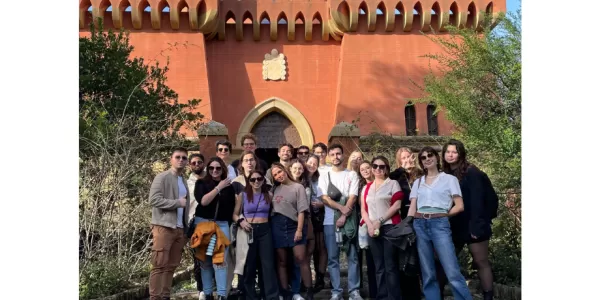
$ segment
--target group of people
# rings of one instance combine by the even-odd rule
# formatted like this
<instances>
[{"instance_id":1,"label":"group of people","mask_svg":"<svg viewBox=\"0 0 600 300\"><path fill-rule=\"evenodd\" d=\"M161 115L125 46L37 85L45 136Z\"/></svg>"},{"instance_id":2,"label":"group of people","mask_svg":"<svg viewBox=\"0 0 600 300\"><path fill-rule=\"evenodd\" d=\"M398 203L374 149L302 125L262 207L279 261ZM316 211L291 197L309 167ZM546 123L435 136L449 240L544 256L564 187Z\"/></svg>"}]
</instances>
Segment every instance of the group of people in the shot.
<instances>
[{"instance_id":1,"label":"group of people","mask_svg":"<svg viewBox=\"0 0 600 300\"><path fill-rule=\"evenodd\" d=\"M279 147L278 155L280 160L269 165L255 154L258 138L248 133L241 140L244 151L238 159L229 163L233 145L225 140L216 142L216 156L205 161L203 154L188 154L185 148L174 149L171 156L171 169L157 175L152 184L150 194L152 209L152 247L150 285L150 299L169 299L173 274L181 259L186 241L194 251L194 268L200 299L214 299L214 283L218 300L234 295L248 299L284 300L313 300L314 294L325 287L325 271L329 274L332 300L343 299L340 271L340 252L345 253L347 260L347 287L350 300L361 300L362 262L366 257L370 299L421 299L423 294L427 300L442 299L444 286L449 282L455 299L473 299L460 270L457 255L466 243L470 251L481 282L484 300L492 299L493 294L491 266L488 257L488 241L491 236L491 223L496 213L493 198L494 193L487 175L468 161L464 145L454 138L443 146L442 157L433 147L425 147L417 153L406 147L397 149L394 169L385 156L377 156L367 162L360 150L350 153L347 165L343 165L345 154L341 144L324 145L299 146L295 154L293 145L284 144ZM409 272L398 263L401 250L389 240L390 231L400 223L409 223L416 236L419 272ZM360 232L366 235L367 245L358 246ZM188 162L192 172L185 183L183 176ZM312 258L316 277L314 284L310 264Z\"/></svg>"}]
</instances>

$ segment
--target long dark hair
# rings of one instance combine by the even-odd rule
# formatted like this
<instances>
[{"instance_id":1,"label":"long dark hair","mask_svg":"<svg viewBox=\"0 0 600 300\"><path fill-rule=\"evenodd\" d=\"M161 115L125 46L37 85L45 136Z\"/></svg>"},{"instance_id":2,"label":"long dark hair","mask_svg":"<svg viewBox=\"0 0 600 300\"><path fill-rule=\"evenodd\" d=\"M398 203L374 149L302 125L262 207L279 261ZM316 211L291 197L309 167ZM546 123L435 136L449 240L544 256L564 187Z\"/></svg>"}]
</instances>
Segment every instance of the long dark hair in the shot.
<instances>
[{"instance_id":1,"label":"long dark hair","mask_svg":"<svg viewBox=\"0 0 600 300\"><path fill-rule=\"evenodd\" d=\"M226 179L228 175L227 172L228 171L227 167L224 162L221 158L214 156L216 157L211 157L205 165L206 165L207 170L207 174L203 179L205 183L209 186L216 186L217 182L212 178L212 176L208 170L208 168L212 162L218 162L221 167L222 171L219 182L221 180L222 180Z\"/></svg>"},{"instance_id":2,"label":"long dark hair","mask_svg":"<svg viewBox=\"0 0 600 300\"><path fill-rule=\"evenodd\" d=\"M460 182L464 176L467 172L467 170L472 164L468 162L467 157L467 153L466 149L464 145L461 141L455 139L451 139L442 147L443 162L442 167L444 172L456 176ZM458 159L457 163L458 167L452 170L451 165L445 159L445 154L449 146L455 146L458 154Z\"/></svg>"},{"instance_id":3,"label":"long dark hair","mask_svg":"<svg viewBox=\"0 0 600 300\"><path fill-rule=\"evenodd\" d=\"M429 146L426 146L419 151L418 156L418 160L420 168L423 170L425 175L427 175L429 171L425 168L421 159L422 154L426 152L434 154L437 159L436 165L438 170L441 170L441 162L439 154L435 149Z\"/></svg>"},{"instance_id":4,"label":"long dark hair","mask_svg":"<svg viewBox=\"0 0 600 300\"><path fill-rule=\"evenodd\" d=\"M262 176L263 178L263 183L261 187L261 193L268 204L270 204L271 200L269 196L269 187L266 183L266 178L264 173L260 170L254 170L250 172L248 179L254 174L258 174ZM249 182L248 181L245 187L245 192L247 196L248 202L251 203L253 202L253 192L254 194L253 188Z\"/></svg>"},{"instance_id":5,"label":"long dark hair","mask_svg":"<svg viewBox=\"0 0 600 300\"><path fill-rule=\"evenodd\" d=\"M316 169L312 176L310 176L310 181L313 182L318 181L320 175L318 169L320 166L320 157L314 154L310 154L307 158L306 161L307 163L310 158L313 158L317 160L317 171Z\"/></svg>"},{"instance_id":6,"label":"long dark hair","mask_svg":"<svg viewBox=\"0 0 600 300\"><path fill-rule=\"evenodd\" d=\"M306 166L301 160L297 159L292 159L287 169L287 170L291 176L290 179L291 180L301 184L306 188L310 185L310 180ZM296 163L298 163L302 165L303 171L299 179L295 180L291 170L292 166Z\"/></svg>"},{"instance_id":7,"label":"long dark hair","mask_svg":"<svg viewBox=\"0 0 600 300\"><path fill-rule=\"evenodd\" d=\"M362 191L362 187L366 186L367 182L367 181L362 175L360 172L360 166L362 166L364 164L368 164L371 168L372 169L371 163L368 161L364 161L359 164L359 174L358 172L359 180L359 193L361 189ZM371 172L371 176L373 176L372 174Z\"/></svg>"}]
</instances>

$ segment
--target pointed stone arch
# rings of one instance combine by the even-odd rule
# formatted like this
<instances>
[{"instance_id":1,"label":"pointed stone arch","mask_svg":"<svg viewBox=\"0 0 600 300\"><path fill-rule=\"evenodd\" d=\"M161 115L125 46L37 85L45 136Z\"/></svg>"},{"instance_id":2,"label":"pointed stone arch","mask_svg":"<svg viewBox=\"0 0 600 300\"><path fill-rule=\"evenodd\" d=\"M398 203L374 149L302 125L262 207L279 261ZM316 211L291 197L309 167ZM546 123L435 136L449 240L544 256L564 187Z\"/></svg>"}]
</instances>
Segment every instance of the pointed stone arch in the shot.
<instances>
[{"instance_id":1,"label":"pointed stone arch","mask_svg":"<svg viewBox=\"0 0 600 300\"><path fill-rule=\"evenodd\" d=\"M314 144L314 139L312 131L308 122L301 112L285 100L275 97L271 97L257 105L245 116L240 125L235 142L237 147L241 148L242 147L240 139L245 134L250 133L255 125L265 116L272 112L277 112L288 118L298 131L303 145L306 145L310 147Z\"/></svg>"}]
</instances>

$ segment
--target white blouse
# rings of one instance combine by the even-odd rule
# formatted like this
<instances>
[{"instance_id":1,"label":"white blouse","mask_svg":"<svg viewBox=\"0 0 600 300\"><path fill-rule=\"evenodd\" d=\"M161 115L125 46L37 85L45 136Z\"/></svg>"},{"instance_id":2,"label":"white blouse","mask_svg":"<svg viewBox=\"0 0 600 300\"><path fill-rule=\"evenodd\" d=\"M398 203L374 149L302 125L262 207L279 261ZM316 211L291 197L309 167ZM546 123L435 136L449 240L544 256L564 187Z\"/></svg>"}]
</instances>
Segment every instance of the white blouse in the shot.
<instances>
[{"instance_id":1,"label":"white blouse","mask_svg":"<svg viewBox=\"0 0 600 300\"><path fill-rule=\"evenodd\" d=\"M384 217L391 206L391 200L394 194L401 191L401 187L397 181L387 178L383 183L376 191L375 188L375 183L370 184L370 185L366 200L368 208L368 216L371 221L375 221L382 217ZM364 199L364 195L367 187L366 185L361 192L361 199ZM393 224L391 219L389 219L382 225L389 224ZM402 199L397 200L402 202Z\"/></svg>"},{"instance_id":2,"label":"white blouse","mask_svg":"<svg viewBox=\"0 0 600 300\"><path fill-rule=\"evenodd\" d=\"M452 206L454 196L458 196L462 197L462 195L458 179L454 176L443 172L440 172L437 178L429 185L425 182L425 175L414 181L411 191L410 196L411 203L415 199L417 202L417 212L420 208L425 207L440 208L449 211Z\"/></svg>"}]
</instances>

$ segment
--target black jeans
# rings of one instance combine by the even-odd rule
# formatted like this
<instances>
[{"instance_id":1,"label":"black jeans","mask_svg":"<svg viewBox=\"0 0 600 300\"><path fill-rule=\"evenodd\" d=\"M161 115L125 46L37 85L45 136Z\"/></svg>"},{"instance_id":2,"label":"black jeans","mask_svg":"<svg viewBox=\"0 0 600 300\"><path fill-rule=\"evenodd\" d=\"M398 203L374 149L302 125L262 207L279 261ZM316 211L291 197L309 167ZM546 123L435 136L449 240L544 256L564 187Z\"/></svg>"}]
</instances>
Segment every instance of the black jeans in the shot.
<instances>
[{"instance_id":1,"label":"black jeans","mask_svg":"<svg viewBox=\"0 0 600 300\"><path fill-rule=\"evenodd\" d=\"M203 291L202 279L201 272L201 268L200 261L194 256L193 255L194 269L194 277L196 282L197 288L197 289L199 292Z\"/></svg>"},{"instance_id":2,"label":"black jeans","mask_svg":"<svg viewBox=\"0 0 600 300\"><path fill-rule=\"evenodd\" d=\"M377 297L377 280L375 270L375 265L372 253L370 249L366 249L365 253L367 266L367 274L369 285L369 298L374 299ZM361 267L362 270L362 263L360 263ZM361 283L362 281L362 276L361 278Z\"/></svg>"},{"instance_id":3,"label":"black jeans","mask_svg":"<svg viewBox=\"0 0 600 300\"><path fill-rule=\"evenodd\" d=\"M275 261L275 255L273 245L270 223L262 223L260 224L252 224L253 232L253 243L249 245L244 272L244 284L247 300L252 300L259 299L256 294L255 285L256 271L258 258L260 257L261 268L264 286L261 286L261 291L264 291L266 300L279 300L279 292L278 283L274 261Z\"/></svg>"},{"instance_id":4,"label":"black jeans","mask_svg":"<svg viewBox=\"0 0 600 300\"><path fill-rule=\"evenodd\" d=\"M381 228L381 236L374 238L369 237L368 241L374 261L377 284L377 295L376 299L380 300L381 299L398 300L402 299L402 292L400 286L399 258L398 249L390 242L384 238L385 235L394 225L383 225Z\"/></svg>"}]
</instances>

